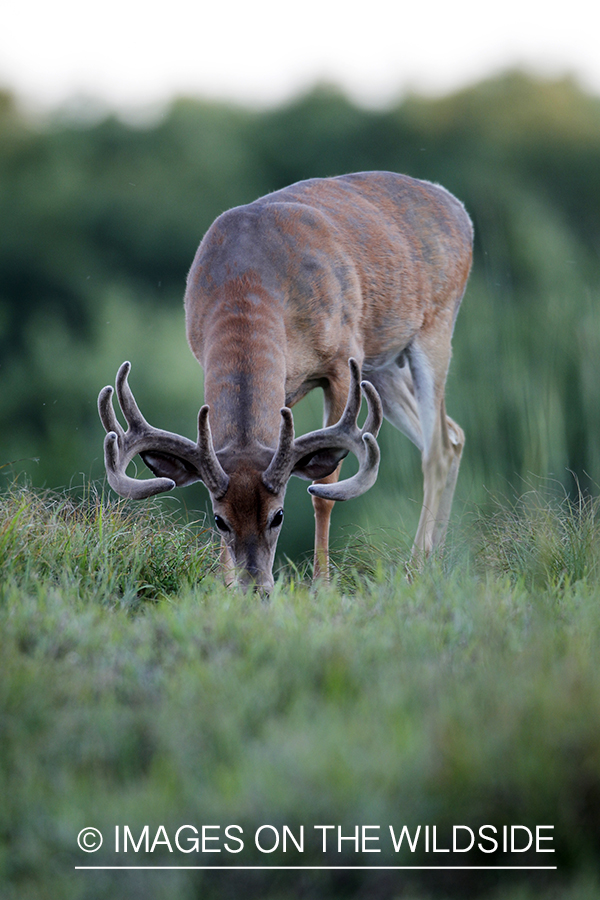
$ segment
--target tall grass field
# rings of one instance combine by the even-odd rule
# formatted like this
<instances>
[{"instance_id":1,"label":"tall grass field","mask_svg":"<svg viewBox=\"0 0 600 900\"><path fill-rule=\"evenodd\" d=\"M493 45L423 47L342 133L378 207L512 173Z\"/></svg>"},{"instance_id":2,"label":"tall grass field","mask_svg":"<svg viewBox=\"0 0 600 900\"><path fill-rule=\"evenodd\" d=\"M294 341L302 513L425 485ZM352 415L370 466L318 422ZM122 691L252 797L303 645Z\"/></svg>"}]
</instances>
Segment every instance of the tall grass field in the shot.
<instances>
[{"instance_id":1,"label":"tall grass field","mask_svg":"<svg viewBox=\"0 0 600 900\"><path fill-rule=\"evenodd\" d=\"M159 505L116 502L90 487L83 500L14 484L0 494L0 896L5 900L73 900L243 898L339 898L423 900L484 897L493 900L594 900L600 896L600 508L594 500L570 501L536 488L513 501L499 501L496 512L463 520L451 536L444 558L433 560L409 582L401 549L361 536L339 549L331 585L310 586L308 573L284 564L269 600L224 587L216 573L217 549L210 530L201 522L183 525L170 519Z\"/></svg>"}]
</instances>

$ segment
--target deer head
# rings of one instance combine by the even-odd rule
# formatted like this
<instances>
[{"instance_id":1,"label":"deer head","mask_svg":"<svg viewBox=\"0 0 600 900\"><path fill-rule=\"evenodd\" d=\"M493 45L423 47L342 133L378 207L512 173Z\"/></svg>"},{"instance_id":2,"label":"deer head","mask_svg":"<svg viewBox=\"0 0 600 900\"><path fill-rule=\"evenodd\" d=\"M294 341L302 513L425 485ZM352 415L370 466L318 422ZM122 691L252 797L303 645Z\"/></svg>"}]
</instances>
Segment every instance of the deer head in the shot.
<instances>
[{"instance_id":1,"label":"deer head","mask_svg":"<svg viewBox=\"0 0 600 900\"><path fill-rule=\"evenodd\" d=\"M295 439L292 412L287 407L281 408L281 422L277 446L273 449L260 445L242 446L215 451L209 423L209 408L206 404L199 411L197 442L151 426L141 414L128 383L130 362L122 363L116 381L117 398L128 427L124 431L114 412L111 386L104 387L98 397L99 414L107 434L104 442L105 464L109 484L122 497L140 499L201 480L210 492L216 526L220 533L225 552L236 571L239 584L269 591L274 586L272 571L276 547L284 516L283 504L287 483L292 475L313 481L331 474L350 451L359 459L359 471L347 480L334 484L313 484L308 489L311 494L330 500L346 500L359 496L373 485L377 477L380 455L376 440L383 418L381 403L376 389L367 381L361 382L359 365L352 357L349 361L351 377L346 407L338 423ZM135 479L126 474L127 465L138 453L156 477L149 479ZM363 428L358 427L357 420L361 404L361 390L367 399L368 413Z\"/></svg>"}]
</instances>

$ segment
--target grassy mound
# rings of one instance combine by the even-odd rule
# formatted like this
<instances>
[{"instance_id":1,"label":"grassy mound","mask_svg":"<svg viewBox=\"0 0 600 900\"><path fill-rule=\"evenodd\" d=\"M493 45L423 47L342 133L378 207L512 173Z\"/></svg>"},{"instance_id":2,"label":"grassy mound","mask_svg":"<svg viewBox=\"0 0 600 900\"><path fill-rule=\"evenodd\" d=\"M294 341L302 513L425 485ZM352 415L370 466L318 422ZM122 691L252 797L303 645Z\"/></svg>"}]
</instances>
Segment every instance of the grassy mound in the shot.
<instances>
[{"instance_id":1,"label":"grassy mound","mask_svg":"<svg viewBox=\"0 0 600 900\"><path fill-rule=\"evenodd\" d=\"M201 526L181 527L150 504L134 514L129 504L109 502L91 491L83 502L15 487L1 497L0 540L0 895L7 898L229 898L462 898L591 900L599 895L600 797L600 705L599 534L596 503L554 504L534 495L474 527L470 549L448 554L453 564L434 562L409 585L392 549L379 556L363 544L347 550L332 585L312 588L290 569L281 576L269 602L224 587L215 574L216 548ZM553 855L527 850L451 852L454 825L482 828L551 826ZM237 866L235 870L75 870L76 865ZM105 843L95 854L80 851L76 836L89 825L100 829ZM458 865L558 865L553 871L467 871ZM205 852L174 837L184 824L206 832ZM412 852L406 840L395 853L389 830L421 834ZM443 865L454 869L414 872L381 867ZM253 836L262 825L263 850L281 838L273 853L260 852ZM303 852L290 839L283 851L284 825L298 841L304 827ZM242 869L260 865L305 867L294 871ZM122 851L126 825L139 848ZM352 866L352 870L311 870L308 866ZM334 825L322 850L322 825ZM120 827L121 852L115 853L115 826ZM426 825L439 850L425 845ZM363 825L375 842L362 845Z\"/></svg>"}]
</instances>

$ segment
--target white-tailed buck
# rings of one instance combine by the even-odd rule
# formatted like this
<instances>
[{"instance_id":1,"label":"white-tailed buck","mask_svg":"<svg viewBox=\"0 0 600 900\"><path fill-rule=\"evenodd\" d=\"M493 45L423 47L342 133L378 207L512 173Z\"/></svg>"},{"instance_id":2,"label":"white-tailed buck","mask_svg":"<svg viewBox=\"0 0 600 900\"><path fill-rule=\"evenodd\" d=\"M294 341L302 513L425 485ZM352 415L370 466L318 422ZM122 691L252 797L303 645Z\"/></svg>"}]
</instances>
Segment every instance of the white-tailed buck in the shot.
<instances>
[{"instance_id":1,"label":"white-tailed buck","mask_svg":"<svg viewBox=\"0 0 600 900\"><path fill-rule=\"evenodd\" d=\"M301 182L224 213L215 221L200 244L188 278L185 305L188 342L205 372L205 404L199 412L197 442L150 426L141 415L128 384L129 363L122 364L116 380L117 396L128 427L124 432L113 411L111 386L99 393L99 414L106 430L105 461L109 483L120 496L141 498L200 480L208 487L222 541L222 563L229 579L268 590L273 584L272 567L283 516L284 493L291 474L310 480L315 516L315 576L327 574L329 522L334 501L354 498L370 488L377 477L379 450L375 439L384 416L421 450L425 495L412 555L418 560L443 543L465 438L460 427L446 415L444 397L454 324L472 263L472 225L461 203L440 186L389 172L370 172ZM324 428L295 439L290 408L316 386L324 391ZM126 466L137 453L157 477L141 480L126 475ZM360 460L357 474L337 484L342 460L350 450ZM357 424L362 389L368 404L367 420L361 429Z\"/></svg>"}]
</instances>

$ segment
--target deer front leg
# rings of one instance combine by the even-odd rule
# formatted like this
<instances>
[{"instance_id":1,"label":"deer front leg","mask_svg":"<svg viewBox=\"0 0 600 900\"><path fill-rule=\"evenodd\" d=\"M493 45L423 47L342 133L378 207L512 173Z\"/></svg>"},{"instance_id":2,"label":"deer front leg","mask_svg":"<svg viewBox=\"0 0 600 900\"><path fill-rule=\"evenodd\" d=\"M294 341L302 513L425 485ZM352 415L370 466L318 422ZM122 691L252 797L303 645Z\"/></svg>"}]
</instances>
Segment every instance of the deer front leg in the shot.
<instances>
[{"instance_id":1,"label":"deer front leg","mask_svg":"<svg viewBox=\"0 0 600 900\"><path fill-rule=\"evenodd\" d=\"M312 496L315 520L315 540L314 553L313 582L322 577L325 581L329 581L329 538L331 514L336 501ZM332 474L314 482L320 484L329 484L336 483L339 479L341 468L341 463Z\"/></svg>"},{"instance_id":2,"label":"deer front leg","mask_svg":"<svg viewBox=\"0 0 600 900\"><path fill-rule=\"evenodd\" d=\"M327 583L329 580L329 537L331 516L335 501L317 497L313 495L312 499L315 519L315 533L313 582L322 577ZM331 376L328 384L324 391L324 426L328 427L339 420L344 410L350 382L348 371L344 360L335 376ZM332 473L320 479L315 479L315 484L336 484L340 478L341 468L341 462Z\"/></svg>"}]
</instances>

